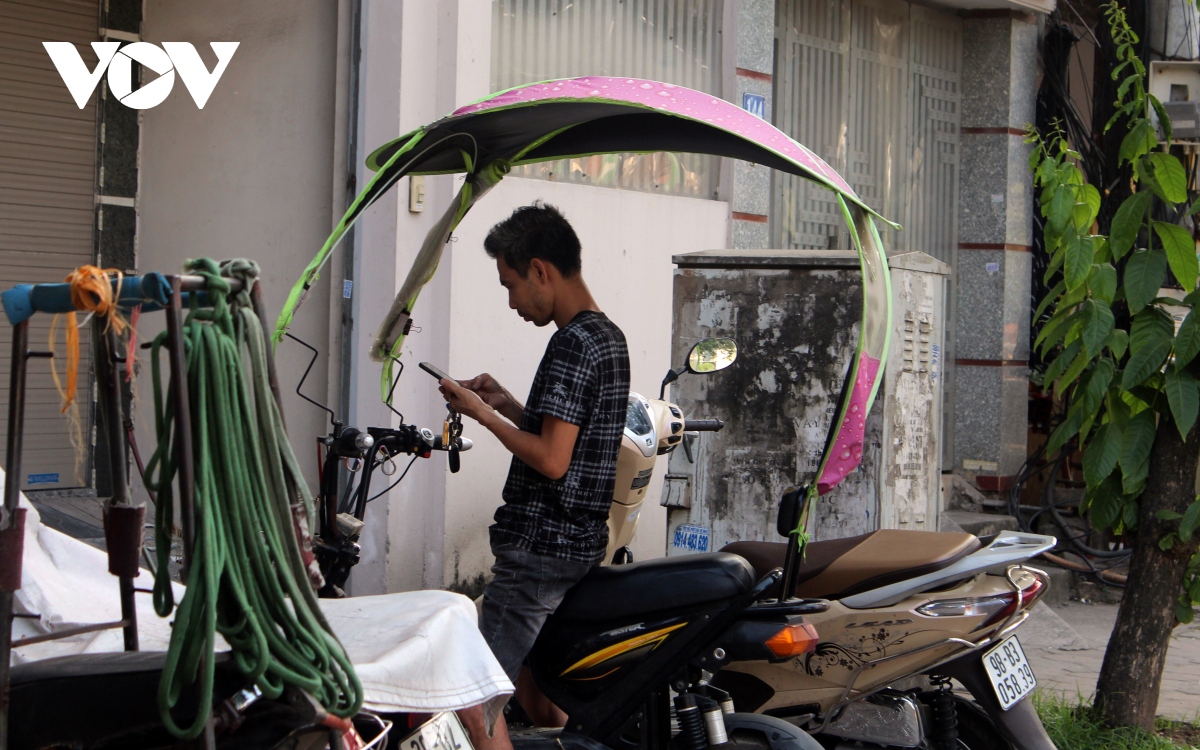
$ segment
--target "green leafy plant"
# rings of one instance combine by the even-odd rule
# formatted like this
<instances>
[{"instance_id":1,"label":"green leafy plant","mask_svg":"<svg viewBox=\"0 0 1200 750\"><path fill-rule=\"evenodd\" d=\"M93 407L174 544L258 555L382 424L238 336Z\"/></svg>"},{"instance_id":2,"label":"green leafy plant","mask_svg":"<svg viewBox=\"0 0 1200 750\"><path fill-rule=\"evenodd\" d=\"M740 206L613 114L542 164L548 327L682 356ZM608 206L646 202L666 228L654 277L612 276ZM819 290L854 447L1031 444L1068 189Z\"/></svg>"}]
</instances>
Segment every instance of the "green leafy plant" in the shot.
<instances>
[{"instance_id":1,"label":"green leafy plant","mask_svg":"<svg viewBox=\"0 0 1200 750\"><path fill-rule=\"evenodd\" d=\"M1084 446L1085 509L1095 527L1120 533L1137 527L1139 501L1146 487L1156 433L1162 420L1171 420L1185 442L1200 414L1200 383L1195 375L1200 364L1200 290L1196 290L1200 269L1193 237L1185 227L1158 217L1179 217L1200 212L1200 200L1188 207L1187 175L1180 161L1163 146L1147 113L1153 107L1169 144L1170 120L1160 102L1145 89L1146 71L1135 50L1137 39L1115 2L1104 8L1117 48L1118 109L1108 127L1125 117L1131 126L1118 151L1121 165L1130 165L1135 191L1116 210L1108 237L1093 233L1102 198L1096 187L1086 184L1075 153L1059 130L1044 137L1029 127L1030 167L1041 192L1040 211L1044 219L1045 246L1050 258L1045 283L1061 275L1034 315L1045 322L1034 344L1047 362L1042 386L1064 400L1067 415L1048 439L1049 452ZM1193 544L1200 531L1200 498L1183 512L1161 511L1159 519L1179 521L1176 531L1156 541L1162 550ZM1177 620L1191 622L1194 602L1200 602L1200 558L1193 555L1176 608ZM1168 274L1187 293L1178 298L1159 295ZM1172 311L1187 311L1177 333Z\"/></svg>"}]
</instances>

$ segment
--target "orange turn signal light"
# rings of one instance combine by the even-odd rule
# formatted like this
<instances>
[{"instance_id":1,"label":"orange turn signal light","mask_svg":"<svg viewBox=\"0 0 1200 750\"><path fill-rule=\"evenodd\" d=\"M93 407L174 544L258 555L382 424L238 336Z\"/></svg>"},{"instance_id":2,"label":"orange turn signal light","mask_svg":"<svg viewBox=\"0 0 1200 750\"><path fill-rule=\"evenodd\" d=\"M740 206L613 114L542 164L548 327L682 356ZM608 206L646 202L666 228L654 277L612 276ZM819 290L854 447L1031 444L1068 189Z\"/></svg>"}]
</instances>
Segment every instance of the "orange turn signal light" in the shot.
<instances>
[{"instance_id":1,"label":"orange turn signal light","mask_svg":"<svg viewBox=\"0 0 1200 750\"><path fill-rule=\"evenodd\" d=\"M776 657L785 658L797 656L815 651L819 637L815 628L809 623L785 626L764 643Z\"/></svg>"}]
</instances>

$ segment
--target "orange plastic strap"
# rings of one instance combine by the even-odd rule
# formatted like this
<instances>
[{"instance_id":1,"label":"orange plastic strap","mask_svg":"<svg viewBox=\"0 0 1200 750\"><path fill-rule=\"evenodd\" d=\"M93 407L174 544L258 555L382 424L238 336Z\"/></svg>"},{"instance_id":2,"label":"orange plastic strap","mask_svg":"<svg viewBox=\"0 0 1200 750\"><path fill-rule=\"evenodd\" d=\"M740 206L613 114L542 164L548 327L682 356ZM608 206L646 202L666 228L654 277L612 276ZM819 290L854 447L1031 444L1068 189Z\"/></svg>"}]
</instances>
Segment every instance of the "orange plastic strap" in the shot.
<instances>
[{"instance_id":1,"label":"orange plastic strap","mask_svg":"<svg viewBox=\"0 0 1200 750\"><path fill-rule=\"evenodd\" d=\"M126 323L120 314L116 302L119 298L123 273L118 269L101 269L89 264L78 268L66 277L65 281L71 285L71 298L73 306L78 310L105 316L110 326L114 327L118 334L124 330ZM63 402L61 410L64 414L75 400L77 387L79 356L79 333L76 312L65 313L67 319L65 335L67 351L66 384L64 388L53 359L51 365L52 376ZM51 351L55 348L56 331L61 315L56 315L50 327L48 344ZM115 274L117 279L115 294L109 274Z\"/></svg>"},{"instance_id":2,"label":"orange plastic strap","mask_svg":"<svg viewBox=\"0 0 1200 750\"><path fill-rule=\"evenodd\" d=\"M129 322L130 334L127 348L125 366L125 382L132 382L134 372L134 364L136 360L136 348L138 340L137 332L137 328L142 308L140 304L132 309Z\"/></svg>"}]
</instances>

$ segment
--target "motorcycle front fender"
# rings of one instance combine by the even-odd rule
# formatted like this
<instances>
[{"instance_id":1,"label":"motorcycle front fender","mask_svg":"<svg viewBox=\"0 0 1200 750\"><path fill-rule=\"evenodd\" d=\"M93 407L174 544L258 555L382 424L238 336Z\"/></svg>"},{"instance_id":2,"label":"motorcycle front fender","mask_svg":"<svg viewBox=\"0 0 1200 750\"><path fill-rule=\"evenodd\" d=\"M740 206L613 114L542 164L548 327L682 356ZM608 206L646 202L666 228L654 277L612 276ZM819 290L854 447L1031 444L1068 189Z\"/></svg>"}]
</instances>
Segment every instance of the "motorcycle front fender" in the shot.
<instances>
[{"instance_id":1,"label":"motorcycle front fender","mask_svg":"<svg viewBox=\"0 0 1200 750\"><path fill-rule=\"evenodd\" d=\"M1057 750L1056 746L1048 736L1028 696L1006 710L1002 709L986 673L982 660L983 648L941 666L936 668L936 673L957 679L971 694L977 704L984 710L1000 732L1018 750Z\"/></svg>"},{"instance_id":2,"label":"motorcycle front fender","mask_svg":"<svg viewBox=\"0 0 1200 750\"><path fill-rule=\"evenodd\" d=\"M735 731L751 731L759 733L764 736L771 750L822 750L822 746L807 733L794 725L776 717L761 714L733 713L724 715L726 731L732 740Z\"/></svg>"}]
</instances>

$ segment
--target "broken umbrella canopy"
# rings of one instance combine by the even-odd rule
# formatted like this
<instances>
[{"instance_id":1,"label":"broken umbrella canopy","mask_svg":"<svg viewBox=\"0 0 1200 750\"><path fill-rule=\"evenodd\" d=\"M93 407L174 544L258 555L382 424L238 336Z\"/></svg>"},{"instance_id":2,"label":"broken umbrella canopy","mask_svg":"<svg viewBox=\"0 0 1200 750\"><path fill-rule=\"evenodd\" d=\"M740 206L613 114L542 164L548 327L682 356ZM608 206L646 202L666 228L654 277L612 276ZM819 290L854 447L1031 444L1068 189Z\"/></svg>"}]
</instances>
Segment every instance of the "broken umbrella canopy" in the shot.
<instances>
[{"instance_id":1,"label":"broken umbrella canopy","mask_svg":"<svg viewBox=\"0 0 1200 750\"><path fill-rule=\"evenodd\" d=\"M808 502L839 484L861 461L866 416L880 384L880 367L890 336L891 299L886 257L872 216L893 225L861 201L846 181L819 157L764 120L720 98L680 86L633 78L584 77L535 83L509 89L458 109L451 115L381 146L366 159L375 173L290 292L273 339L280 341L304 296L337 243L363 212L406 175L466 173L466 180L455 201L428 234L378 333L370 355L384 363L382 381L385 401L394 359L398 358L406 327L421 289L432 277L451 233L473 205L515 165L609 153L691 152L740 159L806 178L835 193L861 261L864 301L860 334Z\"/></svg>"}]
</instances>

